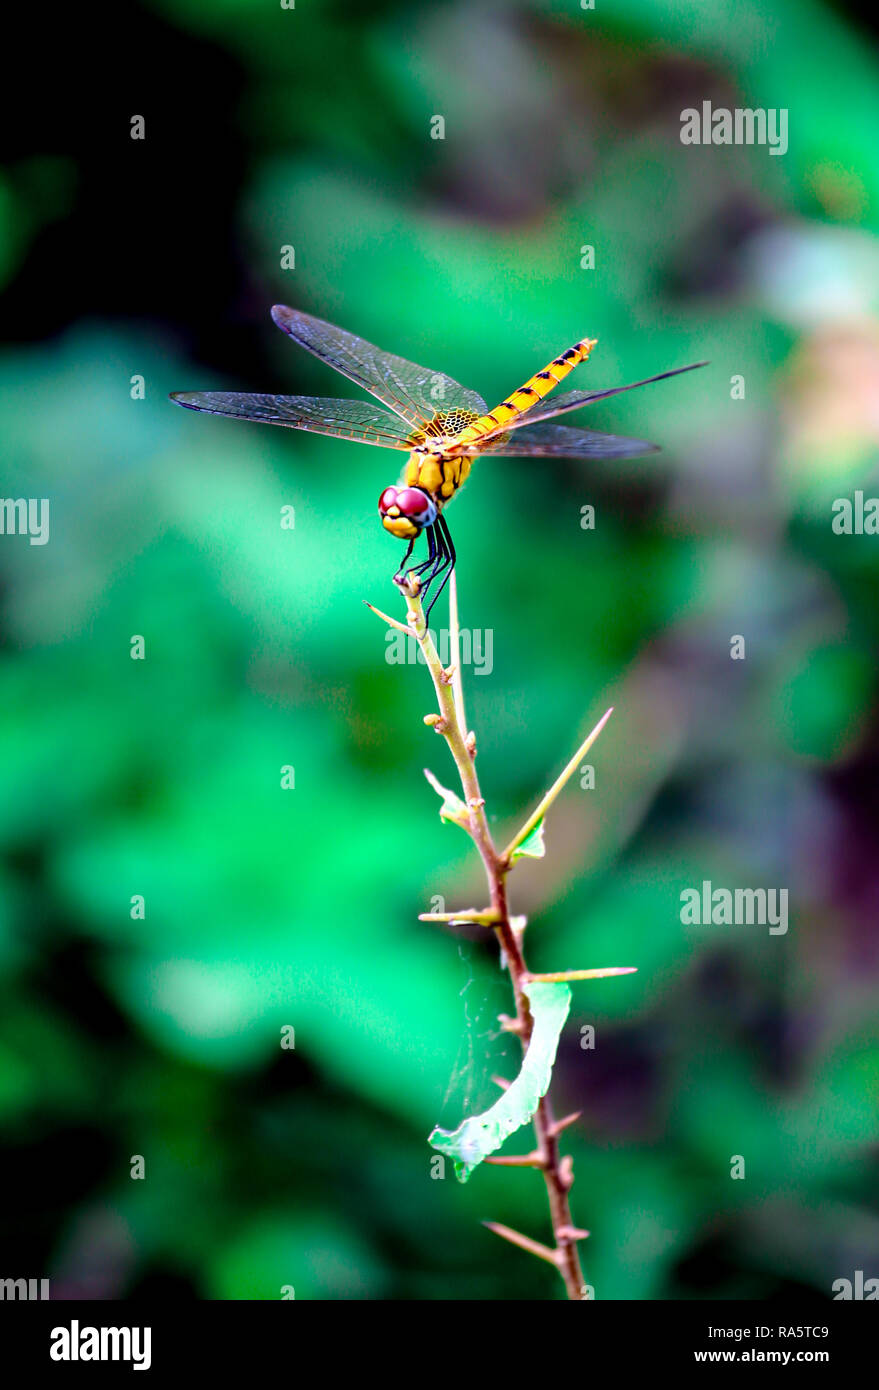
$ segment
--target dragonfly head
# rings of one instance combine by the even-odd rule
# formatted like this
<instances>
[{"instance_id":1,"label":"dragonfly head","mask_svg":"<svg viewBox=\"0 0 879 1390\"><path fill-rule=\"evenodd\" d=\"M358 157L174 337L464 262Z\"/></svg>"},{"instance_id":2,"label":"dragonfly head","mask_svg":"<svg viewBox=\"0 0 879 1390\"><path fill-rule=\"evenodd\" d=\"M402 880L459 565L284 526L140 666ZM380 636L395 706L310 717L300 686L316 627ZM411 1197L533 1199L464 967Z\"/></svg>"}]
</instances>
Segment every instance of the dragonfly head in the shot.
<instances>
[{"instance_id":1,"label":"dragonfly head","mask_svg":"<svg viewBox=\"0 0 879 1390\"><path fill-rule=\"evenodd\" d=\"M382 493L379 499L378 507L383 526L392 534L401 539L410 540L415 538L423 529L436 521L438 509L431 497L422 488L388 486Z\"/></svg>"}]
</instances>

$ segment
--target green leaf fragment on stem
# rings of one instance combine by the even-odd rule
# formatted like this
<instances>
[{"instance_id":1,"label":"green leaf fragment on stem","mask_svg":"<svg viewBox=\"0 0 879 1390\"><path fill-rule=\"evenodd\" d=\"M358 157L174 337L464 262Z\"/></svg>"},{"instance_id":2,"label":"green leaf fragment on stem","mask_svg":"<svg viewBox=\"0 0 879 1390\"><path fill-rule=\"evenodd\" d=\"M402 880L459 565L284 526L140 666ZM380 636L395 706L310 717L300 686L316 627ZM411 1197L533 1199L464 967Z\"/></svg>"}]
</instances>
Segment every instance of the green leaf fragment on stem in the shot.
<instances>
[{"instance_id":1,"label":"green leaf fragment on stem","mask_svg":"<svg viewBox=\"0 0 879 1390\"><path fill-rule=\"evenodd\" d=\"M482 1114L469 1117L453 1132L435 1128L427 1140L435 1149L454 1160L456 1176L463 1184L483 1160L498 1149L513 1132L530 1121L549 1088L560 1035L570 1008L572 992L566 983L531 983L524 987L533 1020L532 1035L518 1075L495 1104Z\"/></svg>"},{"instance_id":2,"label":"green leaf fragment on stem","mask_svg":"<svg viewBox=\"0 0 879 1390\"><path fill-rule=\"evenodd\" d=\"M541 817L529 833L513 850L510 856L510 864L515 863L519 858L526 857L543 858L546 850L544 839L545 817Z\"/></svg>"},{"instance_id":3,"label":"green leaf fragment on stem","mask_svg":"<svg viewBox=\"0 0 879 1390\"><path fill-rule=\"evenodd\" d=\"M452 822L464 828L469 830L470 820L467 806L455 792L443 786L428 769L424 769L425 776L432 787L442 799L442 803L439 814L441 818Z\"/></svg>"}]
</instances>

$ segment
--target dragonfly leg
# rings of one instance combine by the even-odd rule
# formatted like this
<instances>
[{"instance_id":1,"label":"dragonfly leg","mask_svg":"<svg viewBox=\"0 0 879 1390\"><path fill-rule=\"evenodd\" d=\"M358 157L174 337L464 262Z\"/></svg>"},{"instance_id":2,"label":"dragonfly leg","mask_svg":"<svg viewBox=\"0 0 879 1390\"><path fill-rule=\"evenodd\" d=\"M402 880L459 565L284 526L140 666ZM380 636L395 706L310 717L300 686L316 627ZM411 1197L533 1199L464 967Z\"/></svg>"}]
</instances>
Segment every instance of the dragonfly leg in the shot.
<instances>
[{"instance_id":1,"label":"dragonfly leg","mask_svg":"<svg viewBox=\"0 0 879 1390\"><path fill-rule=\"evenodd\" d=\"M394 577L395 582L399 582L403 576L405 566L412 552L417 536L411 539L404 556Z\"/></svg>"},{"instance_id":2,"label":"dragonfly leg","mask_svg":"<svg viewBox=\"0 0 879 1390\"><path fill-rule=\"evenodd\" d=\"M425 528L428 548L428 556L426 560L404 572L405 563L408 559L417 538L411 541L400 567L394 577L394 582L401 585L412 577L420 577L423 572L436 564L437 554L437 549L433 526Z\"/></svg>"},{"instance_id":3,"label":"dragonfly leg","mask_svg":"<svg viewBox=\"0 0 879 1390\"><path fill-rule=\"evenodd\" d=\"M408 573L412 575L420 577L424 571L429 569L437 563L437 550L435 530L434 526L427 528L428 558L424 561L412 568Z\"/></svg>"},{"instance_id":4,"label":"dragonfly leg","mask_svg":"<svg viewBox=\"0 0 879 1390\"><path fill-rule=\"evenodd\" d=\"M440 513L435 524L438 534L438 561L427 582L426 588L430 586L433 580L442 576L439 585L426 610L425 616L428 620L432 609L449 579L456 562L456 554L454 545L445 519Z\"/></svg>"},{"instance_id":5,"label":"dragonfly leg","mask_svg":"<svg viewBox=\"0 0 879 1390\"><path fill-rule=\"evenodd\" d=\"M395 578L397 584L414 577L420 580L419 592L424 603L435 580L440 578L440 584L425 611L426 619L446 584L456 561L455 549L445 520L440 514L432 526L425 528L428 548L428 558L404 573L402 564ZM412 548L411 543L403 562L404 566Z\"/></svg>"},{"instance_id":6,"label":"dragonfly leg","mask_svg":"<svg viewBox=\"0 0 879 1390\"><path fill-rule=\"evenodd\" d=\"M445 561L446 555L445 549L438 526L435 523L425 529L428 548L428 558L402 574L395 575L395 581L399 584L403 584L412 579L418 580L418 591L423 603L437 571Z\"/></svg>"}]
</instances>

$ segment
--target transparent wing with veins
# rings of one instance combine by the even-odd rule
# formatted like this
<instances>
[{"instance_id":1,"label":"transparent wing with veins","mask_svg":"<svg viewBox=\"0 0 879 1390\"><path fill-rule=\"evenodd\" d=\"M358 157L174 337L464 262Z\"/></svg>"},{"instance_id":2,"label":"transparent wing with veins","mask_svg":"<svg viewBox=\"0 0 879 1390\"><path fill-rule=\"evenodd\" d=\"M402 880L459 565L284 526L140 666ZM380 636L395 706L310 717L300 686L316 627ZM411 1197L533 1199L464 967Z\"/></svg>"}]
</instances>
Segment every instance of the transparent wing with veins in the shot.
<instances>
[{"instance_id":1,"label":"transparent wing with veins","mask_svg":"<svg viewBox=\"0 0 879 1390\"><path fill-rule=\"evenodd\" d=\"M482 417L487 409L481 396L441 372L427 369L388 352L330 323L279 304L272 309L273 319L293 340L381 401L389 410L357 400L228 392L177 392L171 397L184 408L262 423L269 423L398 450L412 449L414 434L426 430L438 415L462 410ZM623 458L654 452L658 446L639 440L543 423L557 416L599 400L707 365L704 361L664 372L636 383L600 390L570 392L540 400L477 441L466 453L511 456L590 458Z\"/></svg>"},{"instance_id":2,"label":"transparent wing with veins","mask_svg":"<svg viewBox=\"0 0 879 1390\"><path fill-rule=\"evenodd\" d=\"M486 410L485 403L477 393L462 386L444 373L423 367L381 349L361 338L334 325L283 305L275 305L271 311L274 322L297 343L374 396L412 426L423 428L436 414L457 409L474 412L479 416Z\"/></svg>"},{"instance_id":3,"label":"transparent wing with veins","mask_svg":"<svg viewBox=\"0 0 879 1390\"><path fill-rule=\"evenodd\" d=\"M181 392L173 394L172 399L185 408L239 419L300 429L392 449L409 449L410 430L402 425L398 417L368 402L340 399L225 392Z\"/></svg>"},{"instance_id":4,"label":"transparent wing with veins","mask_svg":"<svg viewBox=\"0 0 879 1390\"><path fill-rule=\"evenodd\" d=\"M499 456L578 458L590 459L635 457L659 451L659 446L642 440L545 423L532 426L524 426L511 431L509 438L496 443L487 442L482 453L488 458Z\"/></svg>"}]
</instances>

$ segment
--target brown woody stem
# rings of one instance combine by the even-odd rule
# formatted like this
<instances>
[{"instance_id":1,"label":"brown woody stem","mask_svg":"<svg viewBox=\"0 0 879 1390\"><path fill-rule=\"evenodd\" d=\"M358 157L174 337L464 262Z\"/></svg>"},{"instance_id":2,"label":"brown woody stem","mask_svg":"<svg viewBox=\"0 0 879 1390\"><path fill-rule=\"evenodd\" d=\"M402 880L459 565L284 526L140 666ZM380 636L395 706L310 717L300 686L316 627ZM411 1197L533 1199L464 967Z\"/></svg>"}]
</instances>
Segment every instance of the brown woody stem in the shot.
<instances>
[{"instance_id":1,"label":"brown woody stem","mask_svg":"<svg viewBox=\"0 0 879 1390\"><path fill-rule=\"evenodd\" d=\"M507 903L506 878L510 866L508 854L499 854L490 832L474 761L474 741L459 721L459 711L463 711L458 645L453 642L450 660L455 668L453 681L444 669L427 626L418 593L401 585L409 607L408 626L415 634L433 682L439 706L439 719L431 721L448 745L458 771L469 816L468 830L483 861L489 892L491 925L503 950L514 993L516 1017L507 1024L519 1035L524 1053L530 1041L533 1022L524 988L531 980L521 948L522 932L514 930ZM490 1229L557 1266L571 1301L583 1298L583 1278L576 1242L586 1234L573 1225L568 1194L573 1181L572 1160L560 1156L558 1138L561 1126L556 1123L548 1095L541 1100L533 1118L536 1146L528 1162L542 1171L547 1190L555 1245L553 1250L494 1223L485 1223ZM453 572L451 604L453 636L457 634L457 606Z\"/></svg>"}]
</instances>

